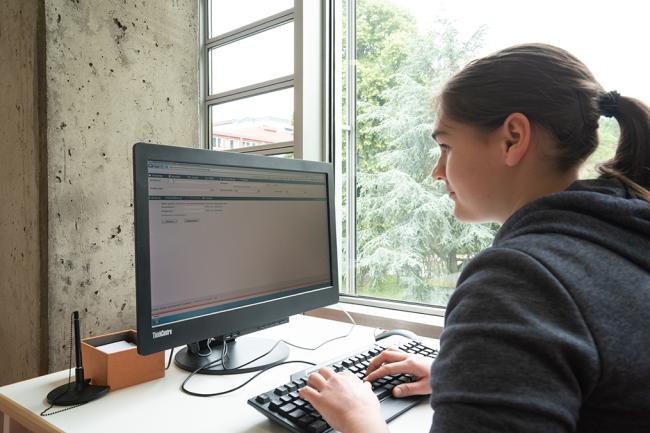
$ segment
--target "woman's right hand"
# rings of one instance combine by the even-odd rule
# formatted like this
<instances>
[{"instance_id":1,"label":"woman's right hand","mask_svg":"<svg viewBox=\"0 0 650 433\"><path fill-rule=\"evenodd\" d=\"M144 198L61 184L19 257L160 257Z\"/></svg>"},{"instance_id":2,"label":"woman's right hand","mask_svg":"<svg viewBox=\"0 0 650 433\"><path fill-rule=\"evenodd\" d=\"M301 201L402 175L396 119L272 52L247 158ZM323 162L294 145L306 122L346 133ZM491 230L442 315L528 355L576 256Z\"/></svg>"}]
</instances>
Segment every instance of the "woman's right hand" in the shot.
<instances>
[{"instance_id":1,"label":"woman's right hand","mask_svg":"<svg viewBox=\"0 0 650 433\"><path fill-rule=\"evenodd\" d=\"M433 359L418 355L407 353L395 348L388 348L370 361L364 381L372 382L384 376L398 374L410 374L416 378L413 382L401 384L392 389L394 397L404 397L412 395L423 395L430 394L432 390L429 382L431 367Z\"/></svg>"}]
</instances>

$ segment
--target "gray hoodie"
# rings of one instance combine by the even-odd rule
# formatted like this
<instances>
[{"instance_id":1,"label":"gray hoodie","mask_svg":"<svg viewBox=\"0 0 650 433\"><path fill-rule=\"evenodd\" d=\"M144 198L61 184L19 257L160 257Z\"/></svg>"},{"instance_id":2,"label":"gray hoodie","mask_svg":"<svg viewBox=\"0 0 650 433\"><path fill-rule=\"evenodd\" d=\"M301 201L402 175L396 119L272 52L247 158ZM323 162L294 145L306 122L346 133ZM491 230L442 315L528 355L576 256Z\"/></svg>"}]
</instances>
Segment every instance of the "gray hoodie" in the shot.
<instances>
[{"instance_id":1,"label":"gray hoodie","mask_svg":"<svg viewBox=\"0 0 650 433\"><path fill-rule=\"evenodd\" d=\"M650 203L632 197L619 181L609 179L578 181L565 191L544 197L525 205L507 220L498 233L492 246L481 253L464 269L448 306L440 353L432 368L432 405L435 411L431 433L473 432L650 432Z\"/></svg>"}]
</instances>

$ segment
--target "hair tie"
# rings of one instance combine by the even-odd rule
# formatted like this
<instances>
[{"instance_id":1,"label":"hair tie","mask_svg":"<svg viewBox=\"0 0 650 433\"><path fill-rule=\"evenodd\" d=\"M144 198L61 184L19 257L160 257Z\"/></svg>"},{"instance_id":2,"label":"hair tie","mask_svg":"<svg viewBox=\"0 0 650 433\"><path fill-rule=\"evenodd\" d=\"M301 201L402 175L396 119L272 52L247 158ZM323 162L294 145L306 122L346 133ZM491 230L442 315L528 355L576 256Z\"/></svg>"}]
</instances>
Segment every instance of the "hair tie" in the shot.
<instances>
[{"instance_id":1,"label":"hair tie","mask_svg":"<svg viewBox=\"0 0 650 433\"><path fill-rule=\"evenodd\" d=\"M598 101L599 110L602 115L606 117L615 117L619 112L619 102L620 94L616 91L611 91L605 93L601 95Z\"/></svg>"}]
</instances>

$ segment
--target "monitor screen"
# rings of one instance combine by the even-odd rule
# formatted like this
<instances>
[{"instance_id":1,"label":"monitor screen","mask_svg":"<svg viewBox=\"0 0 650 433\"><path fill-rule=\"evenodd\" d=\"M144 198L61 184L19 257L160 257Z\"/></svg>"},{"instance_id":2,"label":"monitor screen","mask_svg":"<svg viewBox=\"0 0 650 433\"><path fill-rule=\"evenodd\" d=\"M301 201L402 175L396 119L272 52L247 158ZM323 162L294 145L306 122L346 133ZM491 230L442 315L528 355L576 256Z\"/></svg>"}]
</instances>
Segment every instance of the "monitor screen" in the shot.
<instances>
[{"instance_id":1,"label":"monitor screen","mask_svg":"<svg viewBox=\"0 0 650 433\"><path fill-rule=\"evenodd\" d=\"M286 321L289 315L337 302L338 294L331 164L139 143L134 146L134 173L136 241L136 288L139 353L146 354L185 344L189 345L184 356L196 355L200 358L224 340L232 341L238 336Z\"/></svg>"}]
</instances>

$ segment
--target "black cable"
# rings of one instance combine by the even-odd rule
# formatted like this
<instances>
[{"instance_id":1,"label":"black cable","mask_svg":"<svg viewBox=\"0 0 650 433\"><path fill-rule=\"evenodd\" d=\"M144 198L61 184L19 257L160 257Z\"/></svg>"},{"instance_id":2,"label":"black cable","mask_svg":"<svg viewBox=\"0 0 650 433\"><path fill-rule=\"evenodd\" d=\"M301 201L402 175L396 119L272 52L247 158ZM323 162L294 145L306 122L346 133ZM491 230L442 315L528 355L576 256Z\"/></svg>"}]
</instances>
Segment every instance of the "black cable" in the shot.
<instances>
[{"instance_id":1,"label":"black cable","mask_svg":"<svg viewBox=\"0 0 650 433\"><path fill-rule=\"evenodd\" d=\"M317 364L309 361L293 360L295 361L286 361L269 367L260 371L247 380L241 384L233 388L227 390L214 393L209 393L207 394L194 392L186 389L185 385L189 380L196 372L205 367L202 367L191 373L184 381L181 386L181 390L185 393L194 396L202 397L206 397L217 396L227 394L235 391L243 387L249 383L263 373L272 369L278 366L287 364L296 363L308 364L313 366Z\"/></svg>"},{"instance_id":2,"label":"black cable","mask_svg":"<svg viewBox=\"0 0 650 433\"><path fill-rule=\"evenodd\" d=\"M175 348L172 348L170 353L167 365L165 369L166 370L168 370L171 364L171 363Z\"/></svg>"},{"instance_id":3,"label":"black cable","mask_svg":"<svg viewBox=\"0 0 650 433\"><path fill-rule=\"evenodd\" d=\"M222 395L232 392L241 388L263 373L277 366L292 363L302 363L314 366L315 363L307 361L287 361L276 364L262 370L237 387L222 392L203 394L190 391L185 388L186 383L198 372L220 361L224 371L231 370L237 370L246 366L264 357L270 353L282 342L290 346L305 350L312 351L316 350L328 343L336 340L348 337L356 327L356 323L352 317L347 311L343 311L350 319L352 325L346 334L329 339L312 348L297 345L281 339L277 341L268 351L249 361L236 367L227 367L226 362L228 352L227 343L224 336L222 343L222 353L220 358L196 369L188 375L181 385L181 390L190 395L202 397L208 397Z\"/></svg>"},{"instance_id":4,"label":"black cable","mask_svg":"<svg viewBox=\"0 0 650 433\"><path fill-rule=\"evenodd\" d=\"M325 345L333 341L344 338L348 337L352 332L356 326L356 323L354 323L345 335L338 336L325 341L315 347L311 348L305 347L291 343L285 340L280 340L278 341L283 342L288 345L294 347L305 350L312 351L316 350Z\"/></svg>"}]
</instances>

